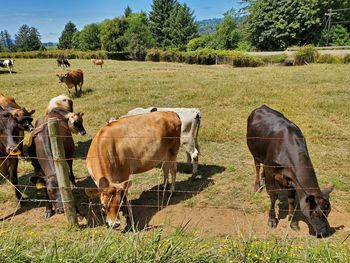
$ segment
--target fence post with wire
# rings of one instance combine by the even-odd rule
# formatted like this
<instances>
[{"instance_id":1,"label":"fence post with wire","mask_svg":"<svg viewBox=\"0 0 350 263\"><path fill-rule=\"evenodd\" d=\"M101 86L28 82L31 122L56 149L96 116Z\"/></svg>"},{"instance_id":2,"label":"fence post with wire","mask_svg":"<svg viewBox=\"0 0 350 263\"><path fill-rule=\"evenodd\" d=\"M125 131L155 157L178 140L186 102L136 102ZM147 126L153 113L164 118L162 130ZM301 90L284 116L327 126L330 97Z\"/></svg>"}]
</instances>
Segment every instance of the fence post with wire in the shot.
<instances>
[{"instance_id":1,"label":"fence post with wire","mask_svg":"<svg viewBox=\"0 0 350 263\"><path fill-rule=\"evenodd\" d=\"M59 127L58 122L55 118L50 118L48 122L48 128L51 146L53 157L57 178L59 188L64 208L65 213L68 223L74 225L78 225L78 221L77 216L75 203L71 187L70 186L70 181L68 176L69 170L68 165L65 158L65 154L64 147L62 139L59 135Z\"/></svg>"}]
</instances>

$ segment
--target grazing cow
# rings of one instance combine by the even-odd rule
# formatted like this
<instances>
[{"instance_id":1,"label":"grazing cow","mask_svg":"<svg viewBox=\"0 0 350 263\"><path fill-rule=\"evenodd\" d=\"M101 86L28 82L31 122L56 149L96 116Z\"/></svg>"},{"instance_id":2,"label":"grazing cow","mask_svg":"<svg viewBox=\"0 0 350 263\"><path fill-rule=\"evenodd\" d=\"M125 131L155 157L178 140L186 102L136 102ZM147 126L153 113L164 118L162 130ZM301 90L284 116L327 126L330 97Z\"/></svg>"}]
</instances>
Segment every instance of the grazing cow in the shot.
<instances>
[{"instance_id":1,"label":"grazing cow","mask_svg":"<svg viewBox=\"0 0 350 263\"><path fill-rule=\"evenodd\" d=\"M0 60L0 67L5 68L7 68L9 71L11 75L12 73L12 72L14 64L14 60Z\"/></svg>"},{"instance_id":2,"label":"grazing cow","mask_svg":"<svg viewBox=\"0 0 350 263\"><path fill-rule=\"evenodd\" d=\"M70 89L74 87L75 87L75 92L77 95L77 87L78 85L80 89L79 92L80 94L82 90L83 80L84 82L83 74L82 70L78 69L76 70L72 70L66 73L56 74L59 80L59 83L65 83L68 89L69 95L70 93Z\"/></svg>"},{"instance_id":3,"label":"grazing cow","mask_svg":"<svg viewBox=\"0 0 350 263\"><path fill-rule=\"evenodd\" d=\"M98 66L98 64L101 68L102 70L102 66L104 62L103 59L91 59L91 61L94 65Z\"/></svg>"},{"instance_id":4,"label":"grazing cow","mask_svg":"<svg viewBox=\"0 0 350 263\"><path fill-rule=\"evenodd\" d=\"M127 197L127 190L130 185L129 178L130 174L143 173L161 164L164 175L164 187L167 186L169 170L172 177L172 183L170 189L171 193L175 190L176 168L176 160L180 144L181 122L177 114L173 112L156 112L139 115L122 117L115 121L109 123L100 130L94 138L90 146L86 159L86 163L88 171L98 187L98 189L85 190L89 196L100 195L100 201L106 213L106 221L111 228L115 228L119 226L120 222L118 213L123 199ZM127 205L129 213L131 208Z\"/></svg>"},{"instance_id":5,"label":"grazing cow","mask_svg":"<svg viewBox=\"0 0 350 263\"><path fill-rule=\"evenodd\" d=\"M65 110L69 112L73 112L73 101L67 96L63 94L61 95L60 95L51 99L47 108L46 113L47 114L53 110L55 108L59 108Z\"/></svg>"},{"instance_id":6,"label":"grazing cow","mask_svg":"<svg viewBox=\"0 0 350 263\"><path fill-rule=\"evenodd\" d=\"M132 115L145 113L157 111L171 111L176 112L179 116L181 120L182 124L181 131L181 144L185 147L187 158L187 163L191 162L193 166L192 171L192 179L196 178L198 171L199 147L198 141L197 139L200 125L201 117L201 113L199 109L195 108L162 108L151 107L147 108L136 108L128 112L127 115Z\"/></svg>"},{"instance_id":7,"label":"grazing cow","mask_svg":"<svg viewBox=\"0 0 350 263\"><path fill-rule=\"evenodd\" d=\"M5 111L1 111L0 114L0 161L1 159L0 171L1 177L9 178L10 182L15 186L15 192L17 200L21 200L22 196L20 192L16 186L18 183L17 166L18 168L18 157L21 153L18 147L19 143L19 133L23 128L17 123L16 119L12 116L10 112Z\"/></svg>"},{"instance_id":8,"label":"grazing cow","mask_svg":"<svg viewBox=\"0 0 350 263\"><path fill-rule=\"evenodd\" d=\"M72 133L78 133L82 135L87 134L83 126L83 118L82 120L83 113L74 113L58 108L54 108L43 117L38 119L30 138L30 144L28 149L32 164L35 170L35 175L31 177L31 181L38 186L42 185L46 186L45 193L48 200L52 200L56 206L56 211L53 210L52 202L47 202L45 216L47 218L51 217L54 213L63 213L63 206L61 196L58 187L57 177L54 165L50 143L48 129L48 120L51 118L55 118L59 120L59 133L62 138L66 157L69 168L69 178L73 185L76 185L72 167L73 160L72 159L74 152L74 142L72 137Z\"/></svg>"},{"instance_id":9,"label":"grazing cow","mask_svg":"<svg viewBox=\"0 0 350 263\"><path fill-rule=\"evenodd\" d=\"M293 215L295 194L296 194L301 210L307 221L311 226L310 233L320 237L324 237L331 234L331 229L328 222L327 217L331 210L331 206L329 200L329 195L333 188L330 187L321 191L318 184L315 172L308 153L305 139L299 127L286 118L280 113L264 105L252 111L248 118L247 125L247 141L248 147L254 159L256 167L256 186L259 182L260 164L263 164L263 177L265 178L266 188L271 200L271 207L269 213L268 225L273 228L277 227L278 222L275 211L275 203L278 197L278 190L281 189L288 191L288 213L290 219ZM291 228L295 230L299 229L298 223L292 218Z\"/></svg>"},{"instance_id":10,"label":"grazing cow","mask_svg":"<svg viewBox=\"0 0 350 263\"><path fill-rule=\"evenodd\" d=\"M58 58L57 61L57 66L60 67L62 66L63 68L66 67L70 67L70 64L68 60L64 58Z\"/></svg>"}]
</instances>

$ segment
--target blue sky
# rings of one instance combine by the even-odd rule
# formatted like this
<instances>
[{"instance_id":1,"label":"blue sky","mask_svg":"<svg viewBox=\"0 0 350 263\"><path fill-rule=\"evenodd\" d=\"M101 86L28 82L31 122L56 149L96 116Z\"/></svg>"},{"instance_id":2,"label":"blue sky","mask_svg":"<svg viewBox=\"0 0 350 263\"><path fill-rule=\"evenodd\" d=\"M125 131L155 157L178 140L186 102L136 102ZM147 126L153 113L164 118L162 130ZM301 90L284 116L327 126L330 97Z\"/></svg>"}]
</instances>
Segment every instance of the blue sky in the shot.
<instances>
[{"instance_id":1,"label":"blue sky","mask_svg":"<svg viewBox=\"0 0 350 263\"><path fill-rule=\"evenodd\" d=\"M36 27L39 31L42 38L42 42L49 42L47 41L57 42L66 22L70 20L75 23L79 31L84 25L95 22L101 22L103 19L116 17L121 15L128 4L134 12L138 12L142 10L148 12L150 11L153 0L59 0L61 1L53 0L49 1L39 0L9 0L11 1L0 0L0 30L7 29L13 38L21 25L25 24ZM233 7L239 9L239 0L180 0L181 3L186 3L194 12L196 19L199 20L218 17L222 17L223 13Z\"/></svg>"}]
</instances>

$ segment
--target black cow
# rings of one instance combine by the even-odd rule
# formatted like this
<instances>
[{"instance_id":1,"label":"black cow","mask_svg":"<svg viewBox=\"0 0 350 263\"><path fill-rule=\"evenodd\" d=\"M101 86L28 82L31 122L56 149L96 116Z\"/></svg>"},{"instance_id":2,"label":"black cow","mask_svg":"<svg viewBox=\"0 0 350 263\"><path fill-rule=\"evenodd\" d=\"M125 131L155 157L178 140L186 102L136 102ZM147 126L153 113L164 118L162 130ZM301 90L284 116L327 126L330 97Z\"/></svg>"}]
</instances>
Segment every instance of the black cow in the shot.
<instances>
[{"instance_id":1,"label":"black cow","mask_svg":"<svg viewBox=\"0 0 350 263\"><path fill-rule=\"evenodd\" d=\"M277 227L278 222L275 211L275 203L278 197L278 190L283 189L288 190L288 212L289 218L292 218L291 228L295 230L299 229L298 222L293 219L295 193L299 202L300 208L307 221L312 227L309 233L322 237L328 236L332 233L327 218L331 210L331 206L329 200L329 195L334 187L330 187L321 191L319 187L314 169L310 159L305 139L299 127L286 118L280 113L272 109L265 105L253 110L248 118L247 125L247 141L248 147L254 159L256 167L256 177L255 188L259 187L259 178L260 164L263 164L263 171L262 176L265 178L266 188L271 200L271 207L269 213L268 225L273 228Z\"/></svg>"},{"instance_id":2,"label":"black cow","mask_svg":"<svg viewBox=\"0 0 350 263\"><path fill-rule=\"evenodd\" d=\"M58 58L57 61L57 66L60 67L62 66L63 68L66 67L70 67L70 64L68 60L64 58Z\"/></svg>"}]
</instances>

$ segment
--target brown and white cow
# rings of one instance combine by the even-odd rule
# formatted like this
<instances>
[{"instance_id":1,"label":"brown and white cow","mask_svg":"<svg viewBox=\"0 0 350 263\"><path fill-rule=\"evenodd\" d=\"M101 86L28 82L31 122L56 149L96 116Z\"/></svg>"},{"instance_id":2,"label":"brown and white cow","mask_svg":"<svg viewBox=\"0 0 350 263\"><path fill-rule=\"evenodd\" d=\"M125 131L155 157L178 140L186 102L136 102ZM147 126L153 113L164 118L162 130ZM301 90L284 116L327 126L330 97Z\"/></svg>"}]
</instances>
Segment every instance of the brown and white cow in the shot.
<instances>
[{"instance_id":1,"label":"brown and white cow","mask_svg":"<svg viewBox=\"0 0 350 263\"><path fill-rule=\"evenodd\" d=\"M73 112L73 101L66 95L62 94L51 99L46 110L46 114L52 111L53 109L58 108L65 110L69 112Z\"/></svg>"},{"instance_id":2,"label":"brown and white cow","mask_svg":"<svg viewBox=\"0 0 350 263\"><path fill-rule=\"evenodd\" d=\"M40 118L36 121L35 128L32 132L28 149L32 164L35 170L35 175L31 177L31 181L35 184L41 184L45 186L45 193L48 200L53 200L46 202L46 210L45 215L47 218L52 216L55 212L59 213L63 213L63 205L61 201L61 196L58 187L56 172L54 166L48 131L48 119L53 118L59 120L59 133L62 137L65 153L65 155L69 169L69 178L74 186L76 185L72 167L73 163L72 157L75 149L72 133L84 135L86 134L83 124L82 113L74 113L67 110L64 103L68 102L67 105L73 108L73 104L69 102L69 98L65 98L65 95L61 95L51 100L49 106L56 105L52 102L65 102L57 105L63 105L62 109L59 107L51 108L47 111L45 116ZM56 209L54 212L52 203L56 204Z\"/></svg>"},{"instance_id":3,"label":"brown and white cow","mask_svg":"<svg viewBox=\"0 0 350 263\"><path fill-rule=\"evenodd\" d=\"M200 126L201 118L201 111L196 108L168 108L150 107L148 108L136 108L128 112L127 115L133 115L140 114L157 111L171 111L175 112L179 115L182 124L181 129L181 143L184 147L186 152L187 158L187 163L192 163L192 179L195 179L198 173L198 167L199 153L198 134Z\"/></svg>"},{"instance_id":4,"label":"brown and white cow","mask_svg":"<svg viewBox=\"0 0 350 263\"><path fill-rule=\"evenodd\" d=\"M278 222L275 211L275 203L278 197L278 191L281 189L288 191L288 215L292 220L291 227L295 230L299 229L298 222L293 218L295 194L301 210L307 221L311 226L311 233L319 237L329 236L332 232L328 222L327 217L331 210L331 206L329 200L329 195L333 188L330 187L321 191L319 187L315 172L308 151L305 139L299 127L285 117L279 112L272 109L265 105L253 110L248 118L247 125L247 145L254 159L256 167L256 188L258 187L259 181L260 164L264 165L262 175L265 179L266 189L270 197L271 203L271 207L269 213L268 225L273 228L277 227Z\"/></svg>"},{"instance_id":5,"label":"brown and white cow","mask_svg":"<svg viewBox=\"0 0 350 263\"><path fill-rule=\"evenodd\" d=\"M94 65L102 67L101 68L101 70L104 62L103 59L91 59L91 61Z\"/></svg>"},{"instance_id":6,"label":"brown and white cow","mask_svg":"<svg viewBox=\"0 0 350 263\"><path fill-rule=\"evenodd\" d=\"M82 89L83 81L84 83L84 78L82 70L78 69L74 70L72 70L65 73L57 74L55 75L58 77L59 81L59 83L65 83L68 89L69 94L70 93L70 89L74 87L75 89L75 91L76 95L78 91L77 88L79 85L79 93L81 93Z\"/></svg>"},{"instance_id":7,"label":"brown and white cow","mask_svg":"<svg viewBox=\"0 0 350 263\"><path fill-rule=\"evenodd\" d=\"M99 189L85 190L89 196L100 195L100 200L106 214L106 220L111 229L120 226L119 211L123 199L127 197L130 175L146 172L161 163L164 177L164 187L168 184L169 170L172 177L172 181L170 189L171 193L175 190L176 168L176 160L180 144L181 126L181 121L177 114L173 112L155 112L151 113L132 116L126 116L112 122L101 128L92 141L87 155L86 162L88 171Z\"/></svg>"}]
</instances>

